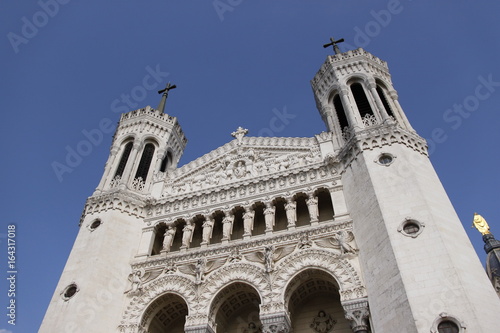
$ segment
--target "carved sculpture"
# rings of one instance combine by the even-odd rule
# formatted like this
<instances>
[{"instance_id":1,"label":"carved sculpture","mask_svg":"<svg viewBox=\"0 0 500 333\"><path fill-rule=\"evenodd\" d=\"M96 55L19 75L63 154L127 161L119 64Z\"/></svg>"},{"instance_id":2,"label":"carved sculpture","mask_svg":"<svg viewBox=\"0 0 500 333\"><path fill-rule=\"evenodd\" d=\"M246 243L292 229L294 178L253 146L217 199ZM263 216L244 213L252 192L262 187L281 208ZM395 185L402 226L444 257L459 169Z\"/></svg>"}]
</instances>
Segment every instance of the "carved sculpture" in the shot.
<instances>
[{"instance_id":1,"label":"carved sculpture","mask_svg":"<svg viewBox=\"0 0 500 333\"><path fill-rule=\"evenodd\" d=\"M286 213L288 224L289 227L294 226L295 226L297 220L296 209L296 203L292 200L288 200L286 205L285 206Z\"/></svg>"},{"instance_id":2,"label":"carved sculpture","mask_svg":"<svg viewBox=\"0 0 500 333\"><path fill-rule=\"evenodd\" d=\"M153 280L159 276L163 271L163 269L160 269L146 272L143 268L142 270L137 270L128 275L128 279L131 284L129 289L124 292L130 296L134 296L142 294L142 288L143 284Z\"/></svg>"},{"instance_id":3,"label":"carved sculpture","mask_svg":"<svg viewBox=\"0 0 500 333\"><path fill-rule=\"evenodd\" d=\"M189 244L191 243L193 235L194 227L189 221L184 227L183 229L182 246L183 247L185 248L189 248Z\"/></svg>"},{"instance_id":4,"label":"carved sculpture","mask_svg":"<svg viewBox=\"0 0 500 333\"><path fill-rule=\"evenodd\" d=\"M251 233L253 229L254 222L254 218L255 212L249 208L248 207L243 215L244 227L244 236L251 235Z\"/></svg>"},{"instance_id":5,"label":"carved sculpture","mask_svg":"<svg viewBox=\"0 0 500 333\"><path fill-rule=\"evenodd\" d=\"M317 198L313 195L310 195L306 202L308 209L311 221L311 222L315 222L318 221L319 215L318 206L318 202Z\"/></svg>"},{"instance_id":6,"label":"carved sculpture","mask_svg":"<svg viewBox=\"0 0 500 333\"><path fill-rule=\"evenodd\" d=\"M313 320L310 326L315 332L320 333L327 333L332 331L337 321L332 318L331 315L322 310L320 310L317 315Z\"/></svg>"},{"instance_id":7,"label":"carved sculpture","mask_svg":"<svg viewBox=\"0 0 500 333\"><path fill-rule=\"evenodd\" d=\"M223 224L223 235L222 239L225 240L229 240L232 233L232 228L234 220L234 214L233 216L231 212L228 212L224 218L222 222Z\"/></svg>"},{"instance_id":8,"label":"carved sculpture","mask_svg":"<svg viewBox=\"0 0 500 333\"><path fill-rule=\"evenodd\" d=\"M270 204L272 203L268 203L264 211L265 219L266 231L272 231L275 224L275 207Z\"/></svg>"},{"instance_id":9,"label":"carved sculpture","mask_svg":"<svg viewBox=\"0 0 500 333\"><path fill-rule=\"evenodd\" d=\"M203 227L202 238L202 244L208 244L212 236L213 231L214 221L212 217L209 217L207 216L202 226Z\"/></svg>"},{"instance_id":10,"label":"carved sculpture","mask_svg":"<svg viewBox=\"0 0 500 333\"><path fill-rule=\"evenodd\" d=\"M166 230L164 234L164 238L162 246L162 251L167 252L169 252L173 242L175 236L176 230L176 228L172 226L169 226L167 230Z\"/></svg>"}]
</instances>

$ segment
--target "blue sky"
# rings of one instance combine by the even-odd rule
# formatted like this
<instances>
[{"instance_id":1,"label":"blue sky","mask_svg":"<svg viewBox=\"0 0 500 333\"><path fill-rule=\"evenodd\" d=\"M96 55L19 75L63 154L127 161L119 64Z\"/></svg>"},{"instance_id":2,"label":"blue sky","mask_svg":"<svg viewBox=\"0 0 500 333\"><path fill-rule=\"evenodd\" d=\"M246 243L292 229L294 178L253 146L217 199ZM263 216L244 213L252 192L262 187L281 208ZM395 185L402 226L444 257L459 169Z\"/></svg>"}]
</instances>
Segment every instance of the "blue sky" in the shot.
<instances>
[{"instance_id":1,"label":"blue sky","mask_svg":"<svg viewBox=\"0 0 500 333\"><path fill-rule=\"evenodd\" d=\"M180 164L186 163L231 140L230 133L240 126L250 129L249 135L311 136L324 130L309 83L331 50L321 47L332 36L347 39L341 49L362 47L387 62L403 108L416 131L430 141L432 161L482 261L485 257L480 233L470 228L474 211L481 212L500 239L499 170L500 114L500 40L499 1L336 1L318 0L260 1L238 0L202 1L105 1L47 0L27 2L5 0L0 3L0 101L4 119L1 123L3 161L0 165L3 177L0 232L2 274L7 275L7 225L16 225L17 284L16 288L17 326L8 325L5 314L0 317L0 333L36 332L40 324L78 231L78 222L86 199L97 186L109 153L112 134L105 126L90 144L86 134L108 122L116 124L120 113L147 105L157 106L160 96L155 92L170 80L179 87L170 93L166 112L178 118L189 141ZM291 115L281 126L270 129L271 119L284 110ZM0 284L0 309L8 305L6 280ZM67 153L72 150L85 152L85 156L67 163ZM54 172L53 163L65 164L68 168L63 174Z\"/></svg>"}]
</instances>

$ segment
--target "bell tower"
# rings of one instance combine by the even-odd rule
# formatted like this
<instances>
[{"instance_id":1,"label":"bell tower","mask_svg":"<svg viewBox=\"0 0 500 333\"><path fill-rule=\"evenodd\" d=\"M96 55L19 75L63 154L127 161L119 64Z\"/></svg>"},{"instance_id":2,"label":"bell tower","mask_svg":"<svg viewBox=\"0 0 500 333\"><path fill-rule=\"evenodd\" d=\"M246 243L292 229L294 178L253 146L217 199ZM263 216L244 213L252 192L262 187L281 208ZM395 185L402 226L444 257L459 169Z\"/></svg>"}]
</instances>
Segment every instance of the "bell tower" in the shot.
<instances>
[{"instance_id":1,"label":"bell tower","mask_svg":"<svg viewBox=\"0 0 500 333\"><path fill-rule=\"evenodd\" d=\"M131 261L138 252L140 237L146 216L145 207L163 182L154 182L176 168L187 141L176 118L164 113L166 94L172 88L169 84L165 90L159 91L164 93L158 110L149 106L122 114L113 138L110 154L101 180L93 195L88 198L80 221L80 228L74 245L47 311L39 332L114 332L119 325L122 312L121 306L127 299L124 293L129 283L126 278L129 274Z\"/></svg>"},{"instance_id":2,"label":"bell tower","mask_svg":"<svg viewBox=\"0 0 500 333\"><path fill-rule=\"evenodd\" d=\"M311 82L318 109L332 137L336 158L341 166L343 189L349 213L353 220L353 232L357 240L361 268L366 284L373 332L430 332L445 332L442 327L452 327L454 332L487 332L500 325L498 318L500 303L444 190L429 160L426 143L411 126L400 104L386 63L362 48L342 53L335 46L337 41L331 40L336 53L328 57Z\"/></svg>"}]
</instances>

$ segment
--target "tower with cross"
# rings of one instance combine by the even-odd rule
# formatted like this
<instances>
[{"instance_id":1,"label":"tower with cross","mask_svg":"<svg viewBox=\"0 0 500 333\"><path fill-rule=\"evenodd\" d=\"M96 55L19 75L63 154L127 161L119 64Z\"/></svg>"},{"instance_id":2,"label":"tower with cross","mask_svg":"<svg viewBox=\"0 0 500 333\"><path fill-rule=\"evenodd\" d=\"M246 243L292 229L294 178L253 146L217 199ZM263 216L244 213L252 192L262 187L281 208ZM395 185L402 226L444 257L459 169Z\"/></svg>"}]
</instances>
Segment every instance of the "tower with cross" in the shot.
<instances>
[{"instance_id":1,"label":"tower with cross","mask_svg":"<svg viewBox=\"0 0 500 333\"><path fill-rule=\"evenodd\" d=\"M336 54L328 56L311 82L317 107L326 127L311 137L254 137L250 128L227 128L228 143L180 167L178 162L187 142L176 118L164 113L168 92L176 86L169 84L160 93L162 97L158 108L145 107L121 115L101 181L86 202L79 225L78 235L39 332L194 333L241 332L434 333L490 332L500 326L500 302L477 257L429 159L425 140L412 127L400 104L386 62L362 49L341 52L337 45L344 40L331 38L326 47L332 46ZM487 228L478 220L477 225Z\"/></svg>"}]
</instances>

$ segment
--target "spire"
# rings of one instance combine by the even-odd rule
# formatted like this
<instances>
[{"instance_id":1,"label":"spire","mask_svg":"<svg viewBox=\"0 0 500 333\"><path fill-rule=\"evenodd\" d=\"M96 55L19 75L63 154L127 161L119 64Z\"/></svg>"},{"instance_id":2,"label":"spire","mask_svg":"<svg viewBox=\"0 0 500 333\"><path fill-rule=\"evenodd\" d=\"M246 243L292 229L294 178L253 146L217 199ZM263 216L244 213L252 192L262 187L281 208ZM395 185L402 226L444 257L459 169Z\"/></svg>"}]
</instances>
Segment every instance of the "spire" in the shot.
<instances>
[{"instance_id":1,"label":"spire","mask_svg":"<svg viewBox=\"0 0 500 333\"><path fill-rule=\"evenodd\" d=\"M339 54L342 53L337 45L339 43L344 42L344 39L342 38L338 40L335 40L332 36L330 39L331 42L327 44L324 44L323 47L326 48L330 46L333 46L333 51L334 49L335 54Z\"/></svg>"},{"instance_id":2,"label":"spire","mask_svg":"<svg viewBox=\"0 0 500 333\"><path fill-rule=\"evenodd\" d=\"M165 108L166 100L167 99L169 90L177 88L176 87L176 85L171 85L170 82L169 82L164 89L158 91L159 94L163 93L158 109L161 113L163 113Z\"/></svg>"}]
</instances>

